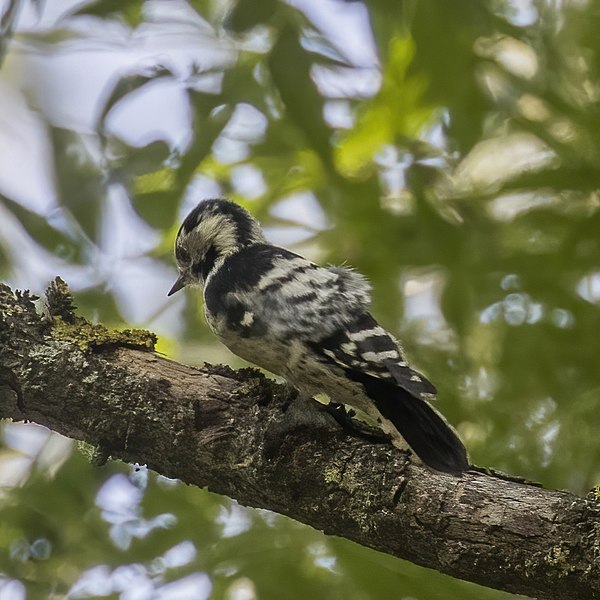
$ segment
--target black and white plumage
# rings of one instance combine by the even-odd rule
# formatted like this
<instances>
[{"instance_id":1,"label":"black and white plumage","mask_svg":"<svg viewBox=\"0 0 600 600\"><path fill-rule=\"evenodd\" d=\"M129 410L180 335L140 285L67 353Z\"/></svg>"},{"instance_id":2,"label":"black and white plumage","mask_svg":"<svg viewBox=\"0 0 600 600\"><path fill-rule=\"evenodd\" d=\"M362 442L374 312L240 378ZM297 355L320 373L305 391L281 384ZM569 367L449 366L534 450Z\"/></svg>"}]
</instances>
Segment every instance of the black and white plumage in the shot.
<instances>
[{"instance_id":1,"label":"black and white plumage","mask_svg":"<svg viewBox=\"0 0 600 600\"><path fill-rule=\"evenodd\" d=\"M397 447L406 447L404 439L425 464L437 470L458 473L469 468L465 448L454 431L428 401L437 392L433 385L408 365L396 340L380 326L370 314L370 286L362 276L347 268L319 266L296 254L267 242L257 221L244 208L225 200L206 200L194 208L184 221L177 236L175 252L180 275L169 295L188 285L202 285L208 323L214 333L235 354L286 379L307 398L325 393L331 401L352 406L375 418Z\"/></svg>"}]
</instances>

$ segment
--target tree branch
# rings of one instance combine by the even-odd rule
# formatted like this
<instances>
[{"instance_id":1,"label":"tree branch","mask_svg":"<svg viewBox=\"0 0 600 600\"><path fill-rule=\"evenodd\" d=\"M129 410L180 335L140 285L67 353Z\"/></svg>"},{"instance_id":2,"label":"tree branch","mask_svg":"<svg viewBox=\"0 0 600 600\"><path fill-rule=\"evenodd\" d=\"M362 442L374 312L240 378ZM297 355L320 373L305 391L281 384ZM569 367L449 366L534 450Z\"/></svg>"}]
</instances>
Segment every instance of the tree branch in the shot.
<instances>
[{"instance_id":1,"label":"tree branch","mask_svg":"<svg viewBox=\"0 0 600 600\"><path fill-rule=\"evenodd\" d=\"M544 599L600 599L600 504L564 492L542 489L473 472L457 477L428 470L388 444L369 441L350 435L326 414L314 410L315 415L295 410L291 391L264 378L256 370L233 371L224 367L193 368L165 359L152 351L153 336L144 332L113 332L75 316L66 286L58 279L48 291L49 316L39 315L31 298L0 284L0 417L37 422L65 435L97 445L105 453L125 461L143 463L160 473L234 498L242 504L276 511L322 530L427 567L486 586Z\"/></svg>"}]
</instances>

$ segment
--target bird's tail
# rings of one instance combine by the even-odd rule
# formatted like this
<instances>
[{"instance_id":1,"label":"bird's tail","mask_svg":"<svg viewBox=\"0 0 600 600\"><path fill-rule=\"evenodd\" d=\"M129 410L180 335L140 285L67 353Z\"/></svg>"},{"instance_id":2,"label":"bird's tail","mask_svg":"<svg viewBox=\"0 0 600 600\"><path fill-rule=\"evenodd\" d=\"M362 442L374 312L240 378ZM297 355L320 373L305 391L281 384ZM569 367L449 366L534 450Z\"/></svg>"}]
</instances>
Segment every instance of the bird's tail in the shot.
<instances>
[{"instance_id":1,"label":"bird's tail","mask_svg":"<svg viewBox=\"0 0 600 600\"><path fill-rule=\"evenodd\" d=\"M413 396L401 388L387 384L384 394L380 388L374 395L366 391L375 403L380 413L393 424L412 449L424 463L430 467L439 471L453 473L460 473L469 469L469 464L465 447L454 430L446 421L427 401Z\"/></svg>"},{"instance_id":2,"label":"bird's tail","mask_svg":"<svg viewBox=\"0 0 600 600\"><path fill-rule=\"evenodd\" d=\"M425 464L434 469L445 472L458 473L468 470L469 466L466 450L455 431L435 409L425 400L414 398L403 390L398 389L398 397L376 401L377 407L384 417L390 420L413 450Z\"/></svg>"}]
</instances>

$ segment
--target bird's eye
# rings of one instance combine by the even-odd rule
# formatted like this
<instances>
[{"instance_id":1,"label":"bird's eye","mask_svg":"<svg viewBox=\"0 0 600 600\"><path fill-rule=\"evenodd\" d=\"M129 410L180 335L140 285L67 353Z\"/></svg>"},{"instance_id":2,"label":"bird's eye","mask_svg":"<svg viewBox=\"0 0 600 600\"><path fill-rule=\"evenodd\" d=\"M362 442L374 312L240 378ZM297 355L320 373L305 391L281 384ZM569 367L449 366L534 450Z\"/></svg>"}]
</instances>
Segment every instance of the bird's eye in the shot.
<instances>
[{"instance_id":1,"label":"bird's eye","mask_svg":"<svg viewBox=\"0 0 600 600\"><path fill-rule=\"evenodd\" d=\"M191 258L189 252L185 249L182 247L177 247L176 250L176 258L178 263L183 264L188 264L191 262Z\"/></svg>"}]
</instances>

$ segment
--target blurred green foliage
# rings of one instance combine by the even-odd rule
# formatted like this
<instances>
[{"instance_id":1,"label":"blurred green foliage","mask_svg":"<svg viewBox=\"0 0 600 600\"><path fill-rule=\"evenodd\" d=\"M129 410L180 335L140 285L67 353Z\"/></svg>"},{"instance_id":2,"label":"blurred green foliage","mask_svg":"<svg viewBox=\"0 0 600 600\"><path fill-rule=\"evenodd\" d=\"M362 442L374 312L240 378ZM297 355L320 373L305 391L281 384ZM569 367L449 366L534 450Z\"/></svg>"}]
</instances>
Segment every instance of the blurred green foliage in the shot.
<instances>
[{"instance_id":1,"label":"blurred green foliage","mask_svg":"<svg viewBox=\"0 0 600 600\"><path fill-rule=\"evenodd\" d=\"M372 0L362 3L331 0L325 19L311 3L304 11L277 0L241 0L229 3L191 0L186 18L169 24L193 33L205 48L181 70L157 50L153 63L121 69L98 98L93 131L66 126L27 89L22 98L45 124L55 201L49 209L12 193L0 182L0 277L39 290L59 271L74 288L81 313L109 324L139 324L161 333L163 349L186 362L235 360L214 343L204 324L196 293L190 292L185 305L163 300L169 274L175 276L171 247L181 217L198 199L196 190L214 190L248 207L270 231L318 261L351 264L372 280L374 312L403 341L413 362L439 387L439 407L458 428L474 461L582 494L600 481L598 330L600 323L600 221L599 0L560 3L460 0ZM113 574L119 566L136 565L157 587L198 571L209 575L215 598L247 598L235 586L254 591L257 598L501 598L510 596L470 586L320 534L284 519L238 508L228 500L150 476L135 513L138 521L167 513L174 516L121 548L110 535L112 521L98 509L96 494L105 482L128 469L115 465L96 470L76 452L56 472L37 466L0 501L0 572L25 584L31 598L59 597L87 570L102 564ZM125 50L153 21L150 3L99 1L66 12L51 28L2 26L14 36L1 46L4 62L0 85L19 87L14 65L26 73L35 53L71 54L99 42ZM185 142L158 135L134 143L111 126L111 118L142 92L159 85L177 87L187 100L190 128ZM133 264L141 279L154 282L151 310L129 300L114 278ZM184 566L156 566L160 556L187 539L198 553ZM334 15L364 7L361 37L349 29L344 41ZM140 242L116 251L115 222L108 219L116 198L124 237ZM224 516L234 511L244 530L224 536ZM151 277L162 272L164 289ZM13 147L3 143L5 159Z\"/></svg>"}]
</instances>

